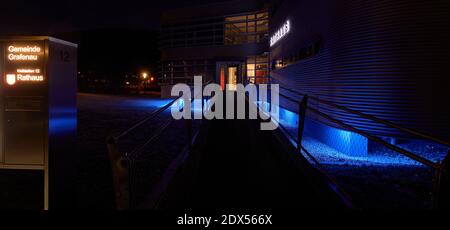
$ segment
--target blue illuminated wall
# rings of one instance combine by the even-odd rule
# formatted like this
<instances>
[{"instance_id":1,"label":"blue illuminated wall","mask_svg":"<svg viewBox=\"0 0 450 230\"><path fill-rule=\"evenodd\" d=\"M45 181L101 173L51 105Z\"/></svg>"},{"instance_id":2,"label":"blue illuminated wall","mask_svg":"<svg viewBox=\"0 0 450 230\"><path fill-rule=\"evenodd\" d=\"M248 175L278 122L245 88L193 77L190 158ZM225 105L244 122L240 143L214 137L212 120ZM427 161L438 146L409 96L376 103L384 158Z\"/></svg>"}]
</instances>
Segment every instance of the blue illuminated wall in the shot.
<instances>
[{"instance_id":1,"label":"blue illuminated wall","mask_svg":"<svg viewBox=\"0 0 450 230\"><path fill-rule=\"evenodd\" d=\"M317 140L342 153L351 156L366 156L368 153L368 139L365 137L353 132L333 127L314 120L306 117L304 127L304 135L311 137ZM280 114L279 121L282 126L289 132L291 136L295 137L297 136L298 120L298 114L283 108L280 108Z\"/></svg>"},{"instance_id":2,"label":"blue illuminated wall","mask_svg":"<svg viewBox=\"0 0 450 230\"><path fill-rule=\"evenodd\" d=\"M314 138L327 145L347 155L354 156L366 156L368 153L368 139L365 137L353 132L332 127L319 122L315 121L311 119L306 119L305 122L304 134Z\"/></svg>"}]
</instances>

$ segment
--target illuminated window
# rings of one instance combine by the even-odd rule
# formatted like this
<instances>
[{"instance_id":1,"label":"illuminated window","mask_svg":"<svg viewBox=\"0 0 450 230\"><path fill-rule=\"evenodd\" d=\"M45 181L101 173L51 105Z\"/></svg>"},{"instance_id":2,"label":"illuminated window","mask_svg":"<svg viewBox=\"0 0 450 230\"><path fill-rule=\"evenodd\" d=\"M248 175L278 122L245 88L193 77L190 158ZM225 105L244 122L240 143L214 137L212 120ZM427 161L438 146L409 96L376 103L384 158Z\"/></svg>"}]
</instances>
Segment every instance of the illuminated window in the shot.
<instances>
[{"instance_id":1,"label":"illuminated window","mask_svg":"<svg viewBox=\"0 0 450 230\"><path fill-rule=\"evenodd\" d=\"M236 16L232 17L227 17L225 20L228 22L243 21L247 20L246 19L246 16Z\"/></svg>"},{"instance_id":2,"label":"illuminated window","mask_svg":"<svg viewBox=\"0 0 450 230\"><path fill-rule=\"evenodd\" d=\"M257 19L264 19L268 17L268 13L266 12L262 13L257 14L257 17L256 15Z\"/></svg>"},{"instance_id":3,"label":"illuminated window","mask_svg":"<svg viewBox=\"0 0 450 230\"><path fill-rule=\"evenodd\" d=\"M199 46L224 45L233 45L247 43L264 42L263 39L268 32L268 12L259 12L245 15L236 15L225 17L217 17L202 19L193 19L189 21L172 24L164 25L162 29L160 39L162 47L184 47Z\"/></svg>"},{"instance_id":4,"label":"illuminated window","mask_svg":"<svg viewBox=\"0 0 450 230\"><path fill-rule=\"evenodd\" d=\"M247 65L246 63L247 71L247 78L249 83L260 84L264 83L268 83L269 75L269 60L268 55L261 55L257 56L251 56L247 57Z\"/></svg>"},{"instance_id":5,"label":"illuminated window","mask_svg":"<svg viewBox=\"0 0 450 230\"><path fill-rule=\"evenodd\" d=\"M254 84L255 82L255 66L257 65L253 64L247 64L247 74L248 80L249 82Z\"/></svg>"},{"instance_id":6,"label":"illuminated window","mask_svg":"<svg viewBox=\"0 0 450 230\"><path fill-rule=\"evenodd\" d=\"M268 15L267 11L262 13L254 14L250 14L246 16L238 16L228 17L225 19L224 44L227 45L233 45L247 43L253 43L262 42L263 39L268 32Z\"/></svg>"},{"instance_id":7,"label":"illuminated window","mask_svg":"<svg viewBox=\"0 0 450 230\"><path fill-rule=\"evenodd\" d=\"M268 21L266 20L262 20L264 21L257 21L257 32L267 32L268 30Z\"/></svg>"},{"instance_id":8,"label":"illuminated window","mask_svg":"<svg viewBox=\"0 0 450 230\"><path fill-rule=\"evenodd\" d=\"M254 22L248 22L248 31L249 33L253 33L256 32L256 26L255 28L256 23Z\"/></svg>"}]
</instances>

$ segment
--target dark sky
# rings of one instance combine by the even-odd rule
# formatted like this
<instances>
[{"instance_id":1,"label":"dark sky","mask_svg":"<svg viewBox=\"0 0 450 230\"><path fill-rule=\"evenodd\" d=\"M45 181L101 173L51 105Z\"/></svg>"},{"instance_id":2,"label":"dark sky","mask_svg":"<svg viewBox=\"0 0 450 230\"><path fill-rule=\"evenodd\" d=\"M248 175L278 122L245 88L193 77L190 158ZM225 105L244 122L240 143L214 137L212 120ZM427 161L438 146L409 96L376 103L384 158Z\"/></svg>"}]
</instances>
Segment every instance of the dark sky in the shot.
<instances>
[{"instance_id":1,"label":"dark sky","mask_svg":"<svg viewBox=\"0 0 450 230\"><path fill-rule=\"evenodd\" d=\"M105 75L109 78L121 76L125 73L136 73L143 70L157 71L159 56L157 37L155 32L159 27L161 12L165 10L193 5L225 1L227 0L163 0L159 1L149 0L128 0L124 1L110 0L35 0L31 1L21 0L0 0L0 35L50 35L73 42L78 43L78 69L82 72L92 72L96 74ZM119 46L116 44L128 44ZM114 45L115 49L111 49Z\"/></svg>"},{"instance_id":2,"label":"dark sky","mask_svg":"<svg viewBox=\"0 0 450 230\"><path fill-rule=\"evenodd\" d=\"M114 28L153 29L157 29L159 25L159 20L161 11L172 8L212 2L227 1L225 0L163 0L159 1L149 0L128 0L124 1L110 0L45 0L35 0L31 1L19 0L7 0L1 1L0 12L0 34L53 34L57 33L100 28Z\"/></svg>"}]
</instances>

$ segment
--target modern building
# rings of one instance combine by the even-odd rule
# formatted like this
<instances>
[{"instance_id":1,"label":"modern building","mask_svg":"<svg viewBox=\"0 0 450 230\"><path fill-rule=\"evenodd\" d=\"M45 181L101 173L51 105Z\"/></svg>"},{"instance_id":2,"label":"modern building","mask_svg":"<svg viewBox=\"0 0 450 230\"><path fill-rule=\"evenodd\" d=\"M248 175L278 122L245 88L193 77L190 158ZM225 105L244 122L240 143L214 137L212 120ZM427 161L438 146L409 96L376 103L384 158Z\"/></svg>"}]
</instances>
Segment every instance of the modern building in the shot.
<instances>
[{"instance_id":1,"label":"modern building","mask_svg":"<svg viewBox=\"0 0 450 230\"><path fill-rule=\"evenodd\" d=\"M362 1L356 0L337 1L333 0L275 0L268 3L264 1L230 1L218 4L212 4L167 12L163 15L162 44L162 67L160 81L165 96L170 95L170 87L178 82L191 83L195 75L202 75L205 81L212 79L219 84L252 83L275 83L280 85L282 94L301 100L301 96L292 91L304 93L329 102L392 122L401 126L421 131L448 141L448 91L446 82L449 75L448 60L449 50L448 16L449 2L433 4L417 0ZM363 155L368 153L368 139L312 114L307 113L306 128L318 139L347 154ZM325 113L358 129L391 140L411 137L404 133L381 124L311 100L310 105ZM287 112L298 113L298 103L280 97L281 105Z\"/></svg>"},{"instance_id":2,"label":"modern building","mask_svg":"<svg viewBox=\"0 0 450 230\"><path fill-rule=\"evenodd\" d=\"M193 83L193 76L203 76L203 81L214 80L222 85L249 82L265 82L269 74L269 46L268 42L269 22L269 5L265 1L250 0L246 1L229 1L225 2L178 9L163 13L162 18L161 44L162 62L159 80L162 88L162 97L170 96L171 86L178 83Z\"/></svg>"},{"instance_id":3,"label":"modern building","mask_svg":"<svg viewBox=\"0 0 450 230\"><path fill-rule=\"evenodd\" d=\"M270 34L272 41L270 50L271 68L271 81L285 87L323 99L400 125L427 133L448 140L448 101L449 97L447 80L449 75L448 61L450 49L448 28L449 22L448 10L450 6L448 2L431 3L415 0L364 1L354 0L337 1L333 0L283 0L274 5L273 13L270 17ZM388 127L346 112L317 103L316 108L361 130L380 136L408 138L405 134ZM298 105L282 99L282 106L293 111L298 111ZM312 119L328 126L334 125L309 115ZM282 93L294 96L290 91L281 89Z\"/></svg>"}]
</instances>

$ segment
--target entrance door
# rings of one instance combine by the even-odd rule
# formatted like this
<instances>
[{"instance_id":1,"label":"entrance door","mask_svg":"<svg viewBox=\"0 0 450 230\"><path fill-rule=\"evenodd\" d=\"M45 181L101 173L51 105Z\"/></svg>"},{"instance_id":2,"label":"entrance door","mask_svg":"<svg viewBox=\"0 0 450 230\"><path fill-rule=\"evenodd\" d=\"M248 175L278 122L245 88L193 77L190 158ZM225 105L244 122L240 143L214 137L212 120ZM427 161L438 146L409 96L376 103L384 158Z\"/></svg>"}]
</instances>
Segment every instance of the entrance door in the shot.
<instances>
[{"instance_id":1,"label":"entrance door","mask_svg":"<svg viewBox=\"0 0 450 230\"><path fill-rule=\"evenodd\" d=\"M241 63L239 62L217 62L217 82L221 82L220 83L222 90L224 90L226 86L228 90L230 90L235 91L237 87L237 84L241 83Z\"/></svg>"},{"instance_id":2,"label":"entrance door","mask_svg":"<svg viewBox=\"0 0 450 230\"><path fill-rule=\"evenodd\" d=\"M235 91L237 87L238 81L238 67L236 66L228 66L227 75L227 89L231 91Z\"/></svg>"}]
</instances>

